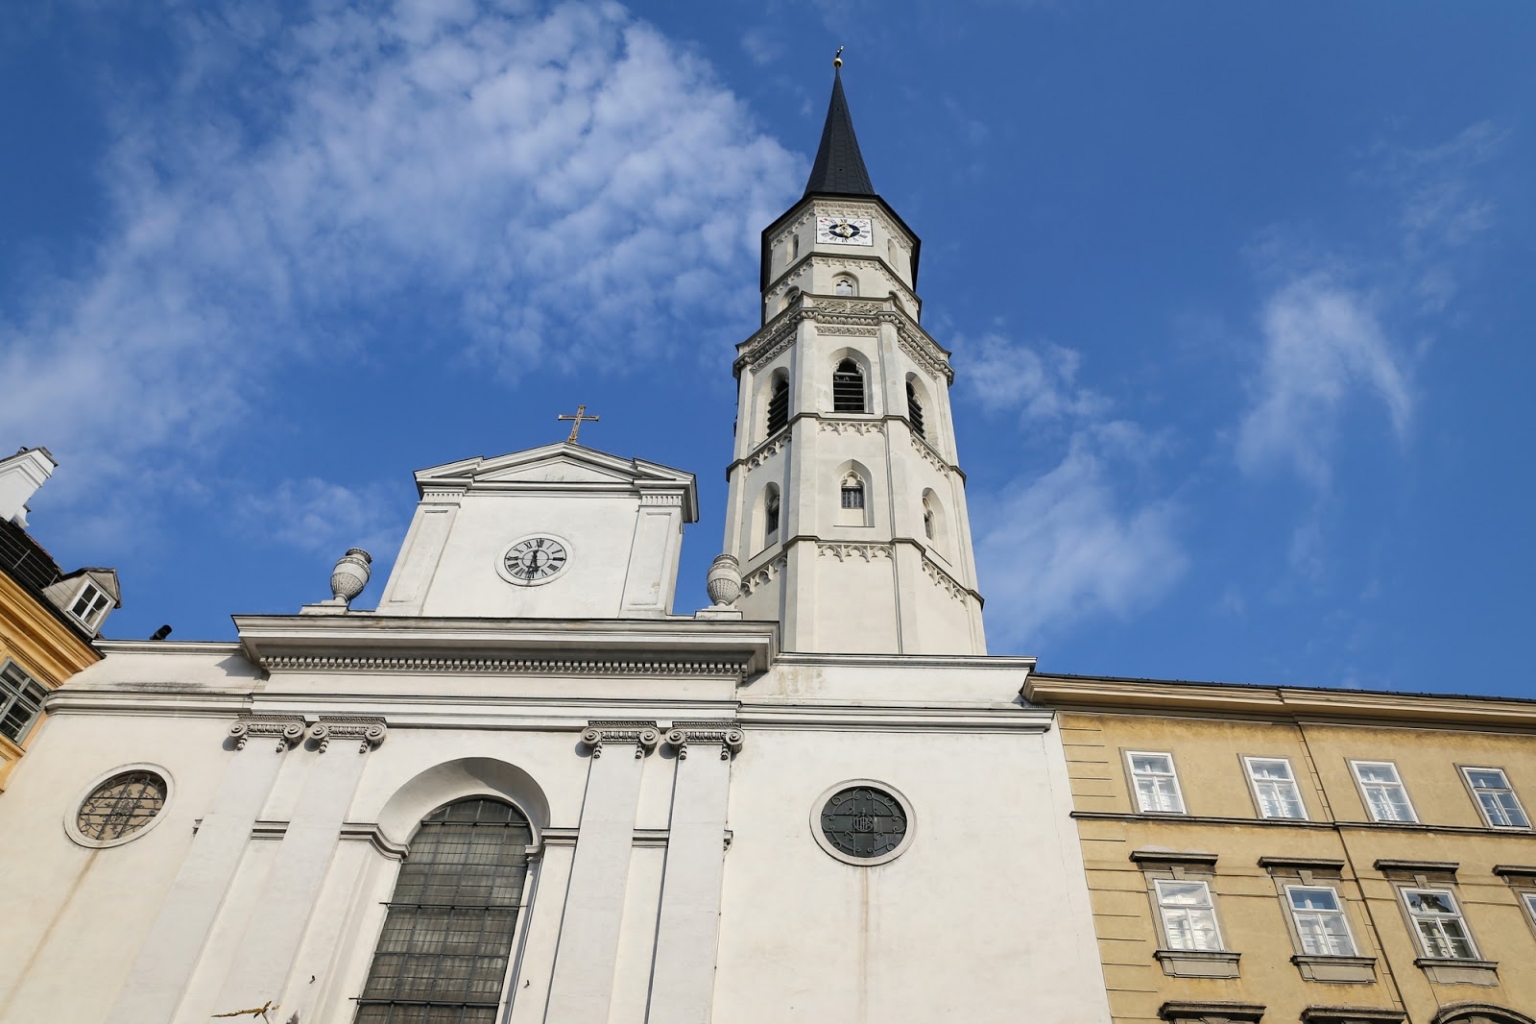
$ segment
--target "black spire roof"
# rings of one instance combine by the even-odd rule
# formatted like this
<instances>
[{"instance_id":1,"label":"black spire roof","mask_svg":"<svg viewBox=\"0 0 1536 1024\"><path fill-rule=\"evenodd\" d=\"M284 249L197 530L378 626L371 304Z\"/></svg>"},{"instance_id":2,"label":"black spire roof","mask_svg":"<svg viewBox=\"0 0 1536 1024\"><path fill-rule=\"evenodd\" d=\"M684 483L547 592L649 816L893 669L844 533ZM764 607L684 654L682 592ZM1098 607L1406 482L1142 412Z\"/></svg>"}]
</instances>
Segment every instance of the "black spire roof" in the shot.
<instances>
[{"instance_id":1,"label":"black spire roof","mask_svg":"<svg viewBox=\"0 0 1536 1024\"><path fill-rule=\"evenodd\" d=\"M822 137L804 194L825 193L871 196L875 193L859 149L840 76L837 70Z\"/></svg>"}]
</instances>

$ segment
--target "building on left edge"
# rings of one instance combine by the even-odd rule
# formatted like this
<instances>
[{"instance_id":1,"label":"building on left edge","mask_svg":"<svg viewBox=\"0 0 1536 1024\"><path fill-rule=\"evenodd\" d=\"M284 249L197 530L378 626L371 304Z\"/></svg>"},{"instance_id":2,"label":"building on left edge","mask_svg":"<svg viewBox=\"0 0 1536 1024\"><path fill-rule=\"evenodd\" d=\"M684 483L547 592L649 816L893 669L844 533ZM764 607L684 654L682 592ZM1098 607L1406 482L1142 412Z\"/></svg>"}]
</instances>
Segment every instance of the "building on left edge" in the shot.
<instances>
[{"instance_id":1,"label":"building on left edge","mask_svg":"<svg viewBox=\"0 0 1536 1024\"><path fill-rule=\"evenodd\" d=\"M0 791L41 724L43 698L72 675L102 658L93 645L111 611L121 605L119 582L114 568L84 567L67 573L27 531L27 503L58 466L47 448L24 448L0 462Z\"/></svg>"}]
</instances>

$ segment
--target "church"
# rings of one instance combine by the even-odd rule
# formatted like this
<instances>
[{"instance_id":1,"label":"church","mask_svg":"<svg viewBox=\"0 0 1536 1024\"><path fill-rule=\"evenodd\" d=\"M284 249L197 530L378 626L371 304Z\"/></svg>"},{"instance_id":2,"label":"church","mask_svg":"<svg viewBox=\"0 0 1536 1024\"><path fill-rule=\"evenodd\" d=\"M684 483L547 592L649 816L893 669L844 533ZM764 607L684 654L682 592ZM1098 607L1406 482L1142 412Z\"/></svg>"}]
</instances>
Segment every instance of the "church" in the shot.
<instances>
[{"instance_id":1,"label":"church","mask_svg":"<svg viewBox=\"0 0 1536 1024\"><path fill-rule=\"evenodd\" d=\"M375 610L350 607L369 577L370 555L353 549L336 564L332 598L285 615L235 615L238 642L100 642L104 656L51 695L36 740L0 802L0 909L9 954L0 959L0 1021L84 1024L672 1024L813 1022L1107 1024L1110 1015L1057 714L1021 697L1035 660L987 655L964 487L949 403L950 354L920 326L919 238L873 189L838 78L805 194L762 233L762 327L737 347L738 422L722 549L708 575L711 606L691 612L676 603L680 544L699 512L693 473L579 444L580 412L567 442L491 457L464 458L415 473L420 502Z\"/></svg>"}]
</instances>

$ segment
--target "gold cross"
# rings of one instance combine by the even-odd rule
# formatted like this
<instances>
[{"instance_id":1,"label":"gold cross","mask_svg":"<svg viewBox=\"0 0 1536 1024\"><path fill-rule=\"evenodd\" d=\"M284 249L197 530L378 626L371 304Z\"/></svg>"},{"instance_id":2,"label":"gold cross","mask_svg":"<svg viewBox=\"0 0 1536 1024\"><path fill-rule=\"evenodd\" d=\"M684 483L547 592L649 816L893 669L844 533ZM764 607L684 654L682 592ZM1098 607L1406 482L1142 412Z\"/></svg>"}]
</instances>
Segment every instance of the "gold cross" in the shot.
<instances>
[{"instance_id":1,"label":"gold cross","mask_svg":"<svg viewBox=\"0 0 1536 1024\"><path fill-rule=\"evenodd\" d=\"M598 422L601 418L595 415L591 416L585 416L585 405L579 405L576 415L559 414L557 419L563 421L574 421L572 429L568 438L568 443L578 443L578 433L581 426L584 422Z\"/></svg>"}]
</instances>

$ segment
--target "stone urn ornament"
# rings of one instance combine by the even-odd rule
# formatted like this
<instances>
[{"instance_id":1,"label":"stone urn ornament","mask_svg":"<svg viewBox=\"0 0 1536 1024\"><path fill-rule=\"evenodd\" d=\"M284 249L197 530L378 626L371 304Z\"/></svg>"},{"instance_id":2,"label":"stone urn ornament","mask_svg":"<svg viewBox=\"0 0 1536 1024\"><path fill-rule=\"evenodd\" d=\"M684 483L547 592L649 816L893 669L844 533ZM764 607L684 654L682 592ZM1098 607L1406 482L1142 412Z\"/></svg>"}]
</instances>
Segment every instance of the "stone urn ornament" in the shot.
<instances>
[{"instance_id":1,"label":"stone urn ornament","mask_svg":"<svg viewBox=\"0 0 1536 1024\"><path fill-rule=\"evenodd\" d=\"M717 608L733 604L740 595L742 579L738 559L731 554L723 553L715 558L708 572L707 579L707 589L710 599Z\"/></svg>"},{"instance_id":2,"label":"stone urn ornament","mask_svg":"<svg viewBox=\"0 0 1536 1024\"><path fill-rule=\"evenodd\" d=\"M366 586L370 578L371 555L365 550L358 548L350 548L335 564L330 580L330 585L335 601L345 605L350 605L350 601L359 595Z\"/></svg>"}]
</instances>

